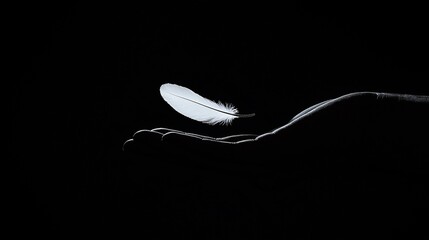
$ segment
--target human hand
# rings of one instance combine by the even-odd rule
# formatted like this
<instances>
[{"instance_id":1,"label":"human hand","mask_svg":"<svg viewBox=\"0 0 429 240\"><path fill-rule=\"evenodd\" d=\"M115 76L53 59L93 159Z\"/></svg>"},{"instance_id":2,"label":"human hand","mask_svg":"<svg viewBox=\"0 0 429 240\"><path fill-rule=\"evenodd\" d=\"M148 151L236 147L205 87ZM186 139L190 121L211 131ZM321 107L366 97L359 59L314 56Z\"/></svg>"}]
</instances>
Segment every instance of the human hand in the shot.
<instances>
[{"instance_id":1,"label":"human hand","mask_svg":"<svg viewBox=\"0 0 429 240\"><path fill-rule=\"evenodd\" d=\"M274 159L281 159L282 166L287 162L295 166L297 159L309 158L309 154L337 159L344 156L355 159L363 158L368 155L382 157L387 160L404 154L416 158L425 156L424 145L428 135L429 96L424 96L397 94L369 92L358 92L345 95L316 104L302 111L285 124L268 132L257 134L246 133L222 137L214 137L168 128L143 129L136 132L133 137L125 142L123 148L127 152L163 156L162 159L169 159L175 161L186 161L197 158L197 162L234 163L240 166L253 164L273 167Z\"/></svg>"}]
</instances>

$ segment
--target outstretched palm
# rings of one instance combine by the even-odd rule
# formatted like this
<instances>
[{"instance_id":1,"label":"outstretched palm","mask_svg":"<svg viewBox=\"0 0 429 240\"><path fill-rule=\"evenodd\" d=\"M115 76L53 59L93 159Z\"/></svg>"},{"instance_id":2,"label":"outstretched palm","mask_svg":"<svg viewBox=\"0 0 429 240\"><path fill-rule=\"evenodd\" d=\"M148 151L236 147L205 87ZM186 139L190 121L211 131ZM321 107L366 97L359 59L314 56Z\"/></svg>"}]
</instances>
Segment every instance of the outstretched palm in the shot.
<instances>
[{"instance_id":1,"label":"outstretched palm","mask_svg":"<svg viewBox=\"0 0 429 240\"><path fill-rule=\"evenodd\" d=\"M284 125L277 128L269 132L258 134L250 134L246 133L221 137L214 137L173 129L161 127L152 129L145 129L137 131L133 136L133 138L128 140L124 143L124 149L126 149L128 145L133 143L135 138L149 138L147 139L157 138L160 140L167 140L173 138L182 137L184 141L187 138L191 138L195 140L208 141L223 144L238 144L257 141L286 131L304 120L310 118L315 115L320 114L325 110L336 105L346 104L345 108L342 110L350 110L358 113L362 111L364 112L370 109L353 109L353 106L347 106L347 103L354 102L362 103L362 106L369 106L372 104L386 103L390 105L396 103L408 105L421 105L426 108L429 101L429 96L424 96L400 94L383 93L373 92L356 92L341 96L337 98L327 100L316 104L300 112Z\"/></svg>"}]
</instances>

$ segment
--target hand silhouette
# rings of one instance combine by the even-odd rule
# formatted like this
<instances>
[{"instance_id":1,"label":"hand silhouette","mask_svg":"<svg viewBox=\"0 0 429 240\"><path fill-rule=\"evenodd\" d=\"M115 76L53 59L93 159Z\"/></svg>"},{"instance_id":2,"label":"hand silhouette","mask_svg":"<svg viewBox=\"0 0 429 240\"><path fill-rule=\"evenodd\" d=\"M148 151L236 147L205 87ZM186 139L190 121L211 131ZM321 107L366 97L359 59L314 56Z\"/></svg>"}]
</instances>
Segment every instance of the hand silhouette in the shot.
<instances>
[{"instance_id":1,"label":"hand silhouette","mask_svg":"<svg viewBox=\"0 0 429 240\"><path fill-rule=\"evenodd\" d=\"M311 156L335 159L345 158L358 160L369 156L379 158L381 164L404 155L414 159L421 159L428 156L425 150L427 142L429 115L429 96L368 92L358 92L345 95L316 104L302 111L285 124L269 132L258 134L241 134L222 137L218 138L174 129L165 128L145 129L137 131L130 140L125 141L123 148L126 152L157 155L161 158L177 162L184 162L194 159L200 164L204 162L238 164L237 169L242 169L250 164L257 169L268 164L272 168L280 163L284 166L299 165L298 160L302 161ZM278 159L282 161L273 161Z\"/></svg>"}]
</instances>

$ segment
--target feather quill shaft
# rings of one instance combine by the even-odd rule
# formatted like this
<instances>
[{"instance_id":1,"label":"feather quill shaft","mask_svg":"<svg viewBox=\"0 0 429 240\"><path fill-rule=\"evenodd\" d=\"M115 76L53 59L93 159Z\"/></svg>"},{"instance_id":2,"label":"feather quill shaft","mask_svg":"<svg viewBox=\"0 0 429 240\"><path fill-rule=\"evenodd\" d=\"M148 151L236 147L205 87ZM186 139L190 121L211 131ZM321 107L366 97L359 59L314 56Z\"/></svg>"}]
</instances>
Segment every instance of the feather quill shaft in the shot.
<instances>
[{"instance_id":1,"label":"feather quill shaft","mask_svg":"<svg viewBox=\"0 0 429 240\"><path fill-rule=\"evenodd\" d=\"M227 125L231 123L233 119L238 118L252 117L256 114L239 114L237 109L231 104L224 104L220 102L215 102L201 96L189 89L175 84L166 83L160 86L160 93L164 100L175 110L185 116L194 120L212 125L219 124L223 124Z\"/></svg>"}]
</instances>

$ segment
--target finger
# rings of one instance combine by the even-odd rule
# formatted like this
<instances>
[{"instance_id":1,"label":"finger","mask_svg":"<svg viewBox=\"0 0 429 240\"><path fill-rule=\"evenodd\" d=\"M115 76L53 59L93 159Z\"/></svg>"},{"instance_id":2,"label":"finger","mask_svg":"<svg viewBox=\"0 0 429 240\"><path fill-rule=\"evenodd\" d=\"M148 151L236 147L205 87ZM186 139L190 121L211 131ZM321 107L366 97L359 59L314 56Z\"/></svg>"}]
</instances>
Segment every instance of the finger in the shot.
<instances>
[{"instance_id":1,"label":"finger","mask_svg":"<svg viewBox=\"0 0 429 240\"><path fill-rule=\"evenodd\" d=\"M161 142L162 134L158 132L150 130L142 130L138 131L134 134L132 139L127 140L123 145L123 151L128 152L138 153L151 154L155 154L155 153L160 151L161 147Z\"/></svg>"}]
</instances>

